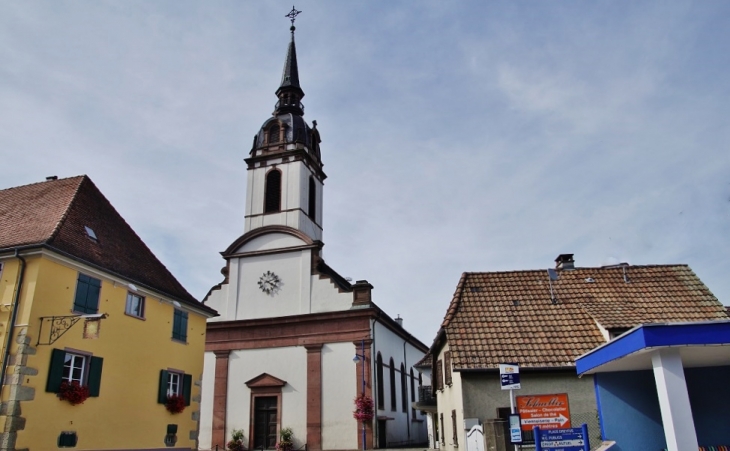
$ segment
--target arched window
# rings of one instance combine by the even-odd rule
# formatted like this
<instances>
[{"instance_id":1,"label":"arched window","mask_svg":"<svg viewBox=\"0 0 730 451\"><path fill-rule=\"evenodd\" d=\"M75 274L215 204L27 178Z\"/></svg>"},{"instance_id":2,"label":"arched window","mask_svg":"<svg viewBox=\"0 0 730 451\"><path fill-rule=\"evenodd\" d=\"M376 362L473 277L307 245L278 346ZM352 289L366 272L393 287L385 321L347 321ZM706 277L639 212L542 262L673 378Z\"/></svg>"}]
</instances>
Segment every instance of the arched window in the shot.
<instances>
[{"instance_id":1,"label":"arched window","mask_svg":"<svg viewBox=\"0 0 730 451\"><path fill-rule=\"evenodd\" d=\"M384 407L384 382L383 363L381 354L378 351L376 364L377 366L376 382L377 384L377 408L382 410Z\"/></svg>"},{"instance_id":2,"label":"arched window","mask_svg":"<svg viewBox=\"0 0 730 451\"><path fill-rule=\"evenodd\" d=\"M407 393L408 393L407 388L407 376L404 364L401 364L400 368L401 376L401 395L402 411L407 413L407 406L408 402Z\"/></svg>"},{"instance_id":3,"label":"arched window","mask_svg":"<svg viewBox=\"0 0 730 451\"><path fill-rule=\"evenodd\" d=\"M278 212L281 208L281 171L274 169L269 172L266 176L265 197L264 213Z\"/></svg>"},{"instance_id":4,"label":"arched window","mask_svg":"<svg viewBox=\"0 0 730 451\"><path fill-rule=\"evenodd\" d=\"M391 357L390 362L390 393L391 411L397 411L396 390L395 364Z\"/></svg>"},{"instance_id":5,"label":"arched window","mask_svg":"<svg viewBox=\"0 0 730 451\"><path fill-rule=\"evenodd\" d=\"M315 220L316 210L316 184L313 176L310 176L309 181L309 190L308 195L309 199L308 206L308 216L313 220Z\"/></svg>"},{"instance_id":6,"label":"arched window","mask_svg":"<svg viewBox=\"0 0 730 451\"><path fill-rule=\"evenodd\" d=\"M274 125L269 128L268 135L268 143L270 144L279 142L279 138L280 128L278 125Z\"/></svg>"},{"instance_id":7,"label":"arched window","mask_svg":"<svg viewBox=\"0 0 730 451\"><path fill-rule=\"evenodd\" d=\"M411 367L410 372L410 381L411 399L411 403L416 402L415 385L415 379L413 370ZM414 418L416 417L416 412L415 408L412 408L411 417Z\"/></svg>"}]
</instances>

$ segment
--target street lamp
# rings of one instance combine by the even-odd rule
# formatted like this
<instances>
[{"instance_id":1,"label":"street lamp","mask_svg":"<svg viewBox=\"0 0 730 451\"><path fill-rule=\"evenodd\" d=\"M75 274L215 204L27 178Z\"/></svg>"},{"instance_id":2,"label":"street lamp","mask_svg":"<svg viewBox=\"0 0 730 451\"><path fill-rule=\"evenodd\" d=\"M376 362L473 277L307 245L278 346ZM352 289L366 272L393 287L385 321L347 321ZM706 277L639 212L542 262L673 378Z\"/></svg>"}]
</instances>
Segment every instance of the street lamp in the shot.
<instances>
[{"instance_id":1,"label":"street lamp","mask_svg":"<svg viewBox=\"0 0 730 451\"><path fill-rule=\"evenodd\" d=\"M356 352L352 362L356 363L362 359L362 395L364 398L366 389L365 368L366 359L365 354L365 344L363 339L361 345L361 353ZM364 419L362 422L362 442L363 450L366 450L366 425Z\"/></svg>"}]
</instances>

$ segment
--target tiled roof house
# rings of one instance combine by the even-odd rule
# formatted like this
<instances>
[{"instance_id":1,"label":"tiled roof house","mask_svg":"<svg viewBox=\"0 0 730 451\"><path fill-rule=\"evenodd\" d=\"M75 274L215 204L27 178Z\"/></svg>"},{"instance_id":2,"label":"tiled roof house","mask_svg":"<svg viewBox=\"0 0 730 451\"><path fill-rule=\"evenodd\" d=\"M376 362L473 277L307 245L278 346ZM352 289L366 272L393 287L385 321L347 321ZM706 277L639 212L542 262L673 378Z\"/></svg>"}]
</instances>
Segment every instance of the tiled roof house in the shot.
<instances>
[{"instance_id":1,"label":"tiled roof house","mask_svg":"<svg viewBox=\"0 0 730 451\"><path fill-rule=\"evenodd\" d=\"M86 175L62 179L50 177L44 182L0 190L0 317L2 356L0 380L3 384L0 417L0 449L53 449L77 446L84 449L167 449L175 444L186 449L197 448L197 422L193 413L198 410L207 318L217 313L194 298L156 257ZM86 388L89 397L81 404L71 405L64 393L75 384ZM176 416L167 408L169 399L178 398L175 408L186 412Z\"/></svg>"},{"instance_id":2,"label":"tiled roof house","mask_svg":"<svg viewBox=\"0 0 730 451\"><path fill-rule=\"evenodd\" d=\"M438 407L436 421L454 416L454 421L440 423L442 445L453 450L464 434L461 426L464 419L504 417L509 411L510 401L507 391L502 391L498 371L499 363L517 363L520 367L522 388L514 395L560 394L567 393L574 422L595 422L596 410L591 377L576 378L575 358L642 323L686 322L729 319L727 310L687 265L660 265L632 266L625 264L605 267L575 268L571 253L557 258L558 269L497 272L471 272L462 274L436 338L424 362L433 355L434 390ZM597 423L592 432L598 434Z\"/></svg>"}]
</instances>

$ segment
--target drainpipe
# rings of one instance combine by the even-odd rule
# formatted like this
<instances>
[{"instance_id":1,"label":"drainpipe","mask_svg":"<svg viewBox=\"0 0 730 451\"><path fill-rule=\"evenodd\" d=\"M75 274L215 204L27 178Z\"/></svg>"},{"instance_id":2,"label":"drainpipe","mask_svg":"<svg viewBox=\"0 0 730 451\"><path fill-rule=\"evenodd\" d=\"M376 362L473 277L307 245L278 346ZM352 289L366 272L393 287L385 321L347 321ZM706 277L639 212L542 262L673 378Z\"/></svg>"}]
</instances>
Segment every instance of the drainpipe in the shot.
<instances>
[{"instance_id":1,"label":"drainpipe","mask_svg":"<svg viewBox=\"0 0 730 451\"><path fill-rule=\"evenodd\" d=\"M19 302L26 265L26 261L21 257L18 249L16 247L14 256L20 260L20 266L16 291L14 298L11 316L8 327L8 336L6 345L3 354L3 359L2 366L0 369L0 393L5 384L5 377L9 359L10 351L10 347L12 343L17 314L19 307Z\"/></svg>"}]
</instances>

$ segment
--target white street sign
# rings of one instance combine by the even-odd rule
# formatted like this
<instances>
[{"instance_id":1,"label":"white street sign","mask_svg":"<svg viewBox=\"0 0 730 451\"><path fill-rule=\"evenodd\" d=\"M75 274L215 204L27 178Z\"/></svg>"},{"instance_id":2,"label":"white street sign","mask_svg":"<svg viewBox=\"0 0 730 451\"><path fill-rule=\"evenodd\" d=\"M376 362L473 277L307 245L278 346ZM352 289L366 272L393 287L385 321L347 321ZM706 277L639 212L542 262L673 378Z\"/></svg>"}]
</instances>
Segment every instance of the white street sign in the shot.
<instances>
[{"instance_id":1,"label":"white street sign","mask_svg":"<svg viewBox=\"0 0 730 451\"><path fill-rule=\"evenodd\" d=\"M556 423L562 426L564 425L570 420L561 414L556 417L546 418L524 418L521 420L523 425L533 425L550 424L554 424Z\"/></svg>"}]
</instances>

